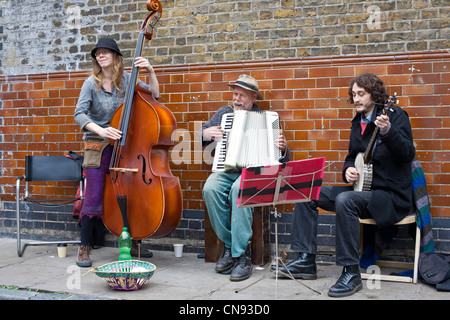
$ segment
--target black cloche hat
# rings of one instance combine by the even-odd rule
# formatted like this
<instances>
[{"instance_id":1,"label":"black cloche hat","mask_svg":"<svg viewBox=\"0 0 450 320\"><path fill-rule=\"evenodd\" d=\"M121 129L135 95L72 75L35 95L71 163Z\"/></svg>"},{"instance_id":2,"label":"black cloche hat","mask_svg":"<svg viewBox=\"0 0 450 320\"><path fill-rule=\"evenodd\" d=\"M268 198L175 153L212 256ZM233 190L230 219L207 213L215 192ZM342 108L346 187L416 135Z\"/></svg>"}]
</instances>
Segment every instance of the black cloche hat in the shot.
<instances>
[{"instance_id":1,"label":"black cloche hat","mask_svg":"<svg viewBox=\"0 0 450 320\"><path fill-rule=\"evenodd\" d=\"M94 59L96 50L100 48L104 48L109 49L117 53L121 56L123 56L122 55L117 44L115 40L111 38L101 38L98 42L96 46L91 52L91 55Z\"/></svg>"}]
</instances>

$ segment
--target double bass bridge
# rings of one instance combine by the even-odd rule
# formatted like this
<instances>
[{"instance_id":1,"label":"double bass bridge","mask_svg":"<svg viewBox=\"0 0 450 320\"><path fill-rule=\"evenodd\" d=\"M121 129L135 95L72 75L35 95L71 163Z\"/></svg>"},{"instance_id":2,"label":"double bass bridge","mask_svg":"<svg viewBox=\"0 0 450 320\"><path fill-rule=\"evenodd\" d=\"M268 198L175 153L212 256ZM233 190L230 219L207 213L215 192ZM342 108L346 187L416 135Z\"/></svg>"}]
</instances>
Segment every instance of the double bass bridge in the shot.
<instances>
[{"instance_id":1,"label":"double bass bridge","mask_svg":"<svg viewBox=\"0 0 450 320\"><path fill-rule=\"evenodd\" d=\"M121 173L132 172L137 173L139 171L138 168L108 168L112 171L121 172Z\"/></svg>"}]
</instances>

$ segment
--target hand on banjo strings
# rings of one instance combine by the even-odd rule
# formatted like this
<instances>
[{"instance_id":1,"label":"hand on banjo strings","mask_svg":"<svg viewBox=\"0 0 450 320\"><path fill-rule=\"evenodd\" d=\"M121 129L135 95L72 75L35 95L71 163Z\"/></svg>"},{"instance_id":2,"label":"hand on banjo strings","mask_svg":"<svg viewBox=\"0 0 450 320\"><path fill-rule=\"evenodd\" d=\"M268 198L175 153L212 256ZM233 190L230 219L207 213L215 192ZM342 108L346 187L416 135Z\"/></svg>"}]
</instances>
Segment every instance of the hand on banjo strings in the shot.
<instances>
[{"instance_id":1,"label":"hand on banjo strings","mask_svg":"<svg viewBox=\"0 0 450 320\"><path fill-rule=\"evenodd\" d=\"M350 167L346 169L345 176L346 180L350 183L352 183L358 180L359 173L355 167Z\"/></svg>"}]
</instances>

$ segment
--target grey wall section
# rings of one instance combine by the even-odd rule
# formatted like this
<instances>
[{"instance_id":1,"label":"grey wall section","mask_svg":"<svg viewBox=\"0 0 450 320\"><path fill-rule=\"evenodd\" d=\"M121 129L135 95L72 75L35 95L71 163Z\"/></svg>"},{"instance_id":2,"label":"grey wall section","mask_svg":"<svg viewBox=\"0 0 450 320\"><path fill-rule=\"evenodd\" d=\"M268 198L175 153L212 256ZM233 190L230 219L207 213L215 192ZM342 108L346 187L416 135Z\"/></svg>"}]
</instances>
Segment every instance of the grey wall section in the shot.
<instances>
[{"instance_id":1,"label":"grey wall section","mask_svg":"<svg viewBox=\"0 0 450 320\"><path fill-rule=\"evenodd\" d=\"M189 64L212 62L222 62L315 56L330 56L441 50L449 48L448 30L450 9L448 1L428 0L359 1L355 0L289 0L267 1L262 0L240 1L208 0L160 0L164 12L156 28L152 41L145 44L144 54L156 65ZM30 74L85 70L90 68L90 51L100 37L111 36L118 41L126 59L126 64L130 66L140 25L148 13L145 0L101 1L78 0L74 1L60 0L2 0L0 11L0 75Z\"/></svg>"}]
</instances>

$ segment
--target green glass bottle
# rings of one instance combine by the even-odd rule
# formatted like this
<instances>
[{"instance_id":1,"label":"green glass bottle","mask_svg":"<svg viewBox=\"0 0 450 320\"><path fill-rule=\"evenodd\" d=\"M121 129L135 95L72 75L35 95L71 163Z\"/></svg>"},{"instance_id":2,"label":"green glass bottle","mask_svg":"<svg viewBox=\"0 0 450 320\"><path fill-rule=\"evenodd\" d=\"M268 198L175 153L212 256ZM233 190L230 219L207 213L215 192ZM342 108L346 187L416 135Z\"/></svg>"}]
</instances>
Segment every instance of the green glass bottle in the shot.
<instances>
[{"instance_id":1,"label":"green glass bottle","mask_svg":"<svg viewBox=\"0 0 450 320\"><path fill-rule=\"evenodd\" d=\"M131 260L132 258L130 253L132 245L132 239L130 234L128 231L127 227L123 227L123 230L119 237L118 243L119 247L120 254L119 255L119 261L126 260Z\"/></svg>"}]
</instances>

